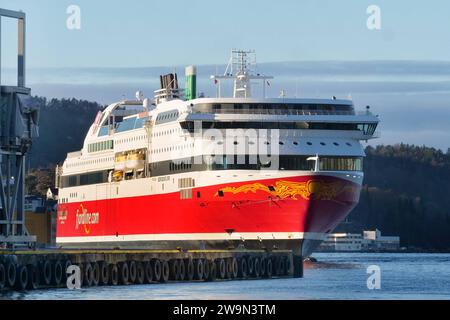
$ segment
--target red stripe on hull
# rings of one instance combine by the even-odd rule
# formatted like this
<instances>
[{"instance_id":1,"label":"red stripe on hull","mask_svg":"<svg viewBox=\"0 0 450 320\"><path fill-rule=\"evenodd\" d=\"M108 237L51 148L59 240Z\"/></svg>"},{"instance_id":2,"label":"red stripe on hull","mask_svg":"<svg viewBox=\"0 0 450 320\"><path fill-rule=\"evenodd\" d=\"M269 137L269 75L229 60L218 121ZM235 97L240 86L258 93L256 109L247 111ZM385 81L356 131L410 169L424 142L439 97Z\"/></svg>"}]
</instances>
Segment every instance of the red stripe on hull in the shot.
<instances>
[{"instance_id":1,"label":"red stripe on hull","mask_svg":"<svg viewBox=\"0 0 450 320\"><path fill-rule=\"evenodd\" d=\"M328 176L318 176L314 175L236 183L197 188L193 188L192 199L181 200L179 191L175 193L72 203L58 204L57 238L154 234L225 233L227 229L232 229L236 232L313 232L324 233L335 228L338 223L349 213L358 202L360 190L359 185L346 180ZM219 190L223 191L223 196L219 195ZM196 196L200 192L200 199Z\"/></svg>"}]
</instances>

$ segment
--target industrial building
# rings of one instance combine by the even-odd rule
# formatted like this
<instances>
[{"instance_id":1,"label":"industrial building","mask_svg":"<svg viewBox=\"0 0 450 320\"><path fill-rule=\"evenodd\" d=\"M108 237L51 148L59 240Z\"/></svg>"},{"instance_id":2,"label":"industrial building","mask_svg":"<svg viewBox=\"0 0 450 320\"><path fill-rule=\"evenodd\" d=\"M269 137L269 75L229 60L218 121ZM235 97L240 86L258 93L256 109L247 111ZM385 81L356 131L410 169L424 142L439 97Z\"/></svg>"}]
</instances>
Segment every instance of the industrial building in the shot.
<instances>
[{"instance_id":1,"label":"industrial building","mask_svg":"<svg viewBox=\"0 0 450 320\"><path fill-rule=\"evenodd\" d=\"M333 233L328 235L326 239L319 248L319 251L334 252L347 252L370 251L398 251L400 248L400 237L396 236L382 236L381 231L377 229L373 231L365 231L361 234L353 233Z\"/></svg>"}]
</instances>

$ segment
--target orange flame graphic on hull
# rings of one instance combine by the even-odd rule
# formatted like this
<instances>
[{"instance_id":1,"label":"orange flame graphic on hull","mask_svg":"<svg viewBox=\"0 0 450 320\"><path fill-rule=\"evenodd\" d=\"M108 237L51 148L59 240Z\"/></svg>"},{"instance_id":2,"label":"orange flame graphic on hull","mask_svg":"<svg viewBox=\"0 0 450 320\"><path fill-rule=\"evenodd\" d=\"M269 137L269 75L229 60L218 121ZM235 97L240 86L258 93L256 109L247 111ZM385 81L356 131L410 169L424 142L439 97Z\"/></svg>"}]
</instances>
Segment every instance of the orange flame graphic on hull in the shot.
<instances>
[{"instance_id":1,"label":"orange flame graphic on hull","mask_svg":"<svg viewBox=\"0 0 450 320\"><path fill-rule=\"evenodd\" d=\"M248 184L237 187L225 187L221 189L222 192L235 194L244 193L255 193L258 191L262 191L268 193L281 199L292 198L290 199L298 200L298 196L306 200L314 199L319 200L333 200L340 194L344 192L353 192L355 187L342 182L328 182L315 180L311 180L304 182L297 182L280 180L275 183L275 186L270 187L259 183ZM218 192L214 195L217 196Z\"/></svg>"}]
</instances>

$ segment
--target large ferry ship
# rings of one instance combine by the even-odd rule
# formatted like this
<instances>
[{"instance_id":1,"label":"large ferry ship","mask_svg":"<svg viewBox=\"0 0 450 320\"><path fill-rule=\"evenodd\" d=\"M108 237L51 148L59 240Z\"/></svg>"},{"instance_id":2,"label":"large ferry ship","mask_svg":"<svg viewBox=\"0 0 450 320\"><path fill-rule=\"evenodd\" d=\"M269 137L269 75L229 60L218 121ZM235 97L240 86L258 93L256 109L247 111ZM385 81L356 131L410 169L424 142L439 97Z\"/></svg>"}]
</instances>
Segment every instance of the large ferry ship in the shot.
<instances>
[{"instance_id":1,"label":"large ferry ship","mask_svg":"<svg viewBox=\"0 0 450 320\"><path fill-rule=\"evenodd\" d=\"M210 76L217 89L216 98L196 96L196 67L186 67L186 88L180 90L176 73L161 76L161 87L150 100L138 92L136 99L113 103L99 113L86 136L82 149L68 154L63 164L57 168L56 176L59 198L57 221L57 244L64 247L107 248L193 249L289 249L300 257L306 257L348 214L358 203L363 177L362 165L365 154L361 141L374 138L379 119L367 109L359 113L355 111L352 100L287 98L282 94L276 98L266 98L266 88L271 77L258 73L248 59L254 52L234 50L224 75ZM233 97L222 97L222 83L226 80L233 80ZM253 87L259 89L261 97L252 94Z\"/></svg>"}]
</instances>

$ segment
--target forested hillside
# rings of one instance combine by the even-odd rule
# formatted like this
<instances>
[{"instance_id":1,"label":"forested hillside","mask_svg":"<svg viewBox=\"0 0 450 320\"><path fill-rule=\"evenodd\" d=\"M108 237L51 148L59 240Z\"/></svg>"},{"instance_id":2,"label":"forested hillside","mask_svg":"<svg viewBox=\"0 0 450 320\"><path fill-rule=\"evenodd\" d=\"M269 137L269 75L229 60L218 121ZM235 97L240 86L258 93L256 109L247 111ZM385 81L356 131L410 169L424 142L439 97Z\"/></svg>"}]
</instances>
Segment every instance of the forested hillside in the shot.
<instances>
[{"instance_id":1,"label":"forested hillside","mask_svg":"<svg viewBox=\"0 0 450 320\"><path fill-rule=\"evenodd\" d=\"M356 231L369 228L371 229L378 228L385 234L400 235L403 246L416 246L428 249L450 249L450 154L431 148L399 144L401 145L369 147L366 149L367 157L364 164L365 184L358 207L349 215L350 224L344 224L340 227Z\"/></svg>"},{"instance_id":2,"label":"forested hillside","mask_svg":"<svg viewBox=\"0 0 450 320\"><path fill-rule=\"evenodd\" d=\"M39 138L34 140L29 159L29 167L41 167L54 166L55 164L64 160L68 152L80 150L85 136L97 113L102 108L99 104L82 100L70 99L54 99L47 101L45 98L35 97L33 98L40 106Z\"/></svg>"}]
</instances>

